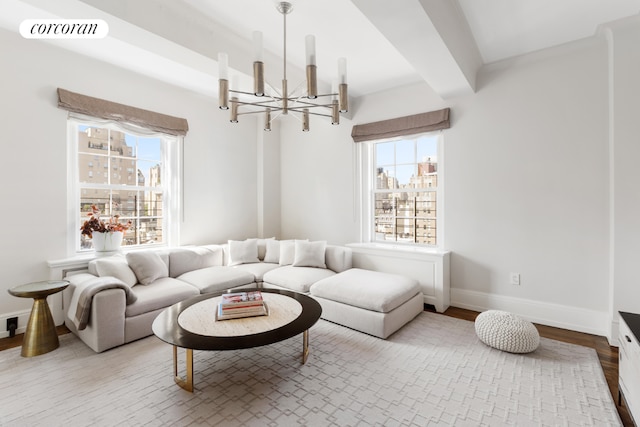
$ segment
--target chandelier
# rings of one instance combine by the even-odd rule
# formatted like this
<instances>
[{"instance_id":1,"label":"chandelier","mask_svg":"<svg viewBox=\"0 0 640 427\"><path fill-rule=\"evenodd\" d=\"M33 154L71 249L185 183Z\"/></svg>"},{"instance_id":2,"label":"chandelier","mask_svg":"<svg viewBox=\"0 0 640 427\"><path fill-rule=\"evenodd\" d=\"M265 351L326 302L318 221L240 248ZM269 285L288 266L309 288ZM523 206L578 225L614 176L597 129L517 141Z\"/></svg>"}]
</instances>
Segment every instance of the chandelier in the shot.
<instances>
[{"instance_id":1,"label":"chandelier","mask_svg":"<svg viewBox=\"0 0 640 427\"><path fill-rule=\"evenodd\" d=\"M277 9L283 16L284 39L283 48L283 58L284 71L281 88L277 89L267 82L265 86L262 40L262 33L258 31L253 33L253 40L255 52L253 67L253 93L239 90L234 80L230 86L228 76L228 55L220 52L218 56L219 68L219 108L223 110L230 110L230 120L233 124L238 122L238 116L246 114L264 114L264 131L271 131L271 122L281 115L287 115L291 112L300 114L303 131L309 131L309 115L315 115L329 117L333 125L339 125L339 114L348 111L348 101L346 77L346 58L338 58L338 81L333 83L331 93L318 95L315 44L315 38L312 34L305 37L306 69L306 91L302 82L293 90L289 93L287 78L287 50L286 37L287 33L286 18L293 8L290 2L282 1L277 4Z\"/></svg>"}]
</instances>

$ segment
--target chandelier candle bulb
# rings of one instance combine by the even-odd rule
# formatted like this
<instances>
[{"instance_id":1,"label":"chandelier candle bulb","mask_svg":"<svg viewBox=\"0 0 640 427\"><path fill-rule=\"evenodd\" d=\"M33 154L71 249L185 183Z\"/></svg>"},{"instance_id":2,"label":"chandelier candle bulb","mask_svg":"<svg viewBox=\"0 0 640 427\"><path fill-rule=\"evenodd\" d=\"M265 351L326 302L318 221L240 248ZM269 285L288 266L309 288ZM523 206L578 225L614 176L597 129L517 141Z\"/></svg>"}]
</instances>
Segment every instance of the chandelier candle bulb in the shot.
<instances>
[{"instance_id":1,"label":"chandelier candle bulb","mask_svg":"<svg viewBox=\"0 0 640 427\"><path fill-rule=\"evenodd\" d=\"M222 52L218 54L218 62L219 70L218 75L219 73L219 79L222 79L227 80L228 78L228 55Z\"/></svg>"},{"instance_id":2,"label":"chandelier candle bulb","mask_svg":"<svg viewBox=\"0 0 640 427\"><path fill-rule=\"evenodd\" d=\"M338 69L339 83L342 84L346 84L347 82L346 58L339 58L338 61Z\"/></svg>"},{"instance_id":3,"label":"chandelier candle bulb","mask_svg":"<svg viewBox=\"0 0 640 427\"><path fill-rule=\"evenodd\" d=\"M262 32L258 31L254 31L253 34L254 57L254 61L257 62L263 62L263 36Z\"/></svg>"},{"instance_id":4,"label":"chandelier candle bulb","mask_svg":"<svg viewBox=\"0 0 640 427\"><path fill-rule=\"evenodd\" d=\"M316 65L316 59L315 40L315 36L313 35L307 35L305 39L306 51L306 60L307 65Z\"/></svg>"}]
</instances>

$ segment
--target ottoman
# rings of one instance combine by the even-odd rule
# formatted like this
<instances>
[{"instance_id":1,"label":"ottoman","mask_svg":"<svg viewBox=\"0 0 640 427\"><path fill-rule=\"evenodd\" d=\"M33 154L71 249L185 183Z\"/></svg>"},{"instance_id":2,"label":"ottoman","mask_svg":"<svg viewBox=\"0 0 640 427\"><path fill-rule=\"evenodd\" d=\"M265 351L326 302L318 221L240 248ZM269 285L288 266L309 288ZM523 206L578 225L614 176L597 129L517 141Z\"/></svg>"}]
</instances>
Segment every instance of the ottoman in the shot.
<instances>
[{"instance_id":1,"label":"ottoman","mask_svg":"<svg viewBox=\"0 0 640 427\"><path fill-rule=\"evenodd\" d=\"M365 333L385 339L418 315L424 308L423 296L417 281L403 276L355 268L353 268L314 283L310 288L310 295L322 305L322 318Z\"/></svg>"},{"instance_id":2,"label":"ottoman","mask_svg":"<svg viewBox=\"0 0 640 427\"><path fill-rule=\"evenodd\" d=\"M539 345L539 333L532 323L513 314L508 312L496 310L488 310L478 315L475 321L475 328L477 336L483 343L499 350L514 353L528 353L536 350Z\"/></svg>"}]
</instances>

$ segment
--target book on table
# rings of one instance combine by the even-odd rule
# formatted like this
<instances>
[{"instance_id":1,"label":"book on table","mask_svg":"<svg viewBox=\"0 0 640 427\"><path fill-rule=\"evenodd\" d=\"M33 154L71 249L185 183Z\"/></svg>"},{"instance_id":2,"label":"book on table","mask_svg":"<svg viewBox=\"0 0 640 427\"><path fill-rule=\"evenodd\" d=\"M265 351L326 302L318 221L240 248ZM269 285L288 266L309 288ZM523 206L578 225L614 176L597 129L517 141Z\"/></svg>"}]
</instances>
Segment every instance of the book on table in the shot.
<instances>
[{"instance_id":1,"label":"book on table","mask_svg":"<svg viewBox=\"0 0 640 427\"><path fill-rule=\"evenodd\" d=\"M250 306L258 306L262 304L263 300L262 295L260 291L249 291L247 292L241 292L227 293L222 295L221 300L221 305L224 307L234 307L239 305Z\"/></svg>"},{"instance_id":2,"label":"book on table","mask_svg":"<svg viewBox=\"0 0 640 427\"><path fill-rule=\"evenodd\" d=\"M252 291L248 292L240 292L223 294L221 301L218 305L216 313L216 319L221 320L268 315L268 308L262 297L260 291Z\"/></svg>"}]
</instances>

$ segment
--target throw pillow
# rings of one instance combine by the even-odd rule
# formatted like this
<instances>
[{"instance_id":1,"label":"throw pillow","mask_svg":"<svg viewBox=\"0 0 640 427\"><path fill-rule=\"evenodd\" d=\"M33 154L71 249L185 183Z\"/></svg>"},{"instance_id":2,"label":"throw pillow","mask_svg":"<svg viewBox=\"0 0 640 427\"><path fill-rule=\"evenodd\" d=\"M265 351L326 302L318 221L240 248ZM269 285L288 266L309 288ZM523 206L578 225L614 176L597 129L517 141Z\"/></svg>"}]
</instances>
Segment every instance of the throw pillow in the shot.
<instances>
[{"instance_id":1,"label":"throw pillow","mask_svg":"<svg viewBox=\"0 0 640 427\"><path fill-rule=\"evenodd\" d=\"M271 237L273 238L263 238L257 239L258 253L258 257L260 261L263 261L266 255L267 243L268 242L275 239L275 237Z\"/></svg>"},{"instance_id":2,"label":"throw pillow","mask_svg":"<svg viewBox=\"0 0 640 427\"><path fill-rule=\"evenodd\" d=\"M107 276L111 276L116 278L127 284L130 288L139 282L135 274L129 266L124 256L119 255L109 256L110 257L99 258L91 261L94 265L95 270L98 276L102 277Z\"/></svg>"},{"instance_id":3,"label":"throw pillow","mask_svg":"<svg viewBox=\"0 0 640 427\"><path fill-rule=\"evenodd\" d=\"M295 251L293 265L295 267L309 267L326 268L325 257L326 241L317 241L313 242L301 241L295 241Z\"/></svg>"},{"instance_id":4,"label":"throw pillow","mask_svg":"<svg viewBox=\"0 0 640 427\"><path fill-rule=\"evenodd\" d=\"M168 266L162 259L158 253L151 251L142 251L140 252L131 252L127 253L126 258L130 268L133 270L140 284L144 285L148 285L159 278L168 277Z\"/></svg>"},{"instance_id":5,"label":"throw pillow","mask_svg":"<svg viewBox=\"0 0 640 427\"><path fill-rule=\"evenodd\" d=\"M230 240L228 241L229 247L229 266L244 264L245 263L256 263L260 262L258 258L258 252L257 239L248 239L244 241L238 241Z\"/></svg>"},{"instance_id":6,"label":"throw pillow","mask_svg":"<svg viewBox=\"0 0 640 427\"><path fill-rule=\"evenodd\" d=\"M303 240L284 240L280 241L279 264L282 265L289 265L293 264L295 255L295 241L308 241L308 238Z\"/></svg>"},{"instance_id":7,"label":"throw pillow","mask_svg":"<svg viewBox=\"0 0 640 427\"><path fill-rule=\"evenodd\" d=\"M280 257L279 258L280 252L280 242L277 240L266 240L266 250L264 258L264 263L273 263L278 264Z\"/></svg>"},{"instance_id":8,"label":"throw pillow","mask_svg":"<svg viewBox=\"0 0 640 427\"><path fill-rule=\"evenodd\" d=\"M170 277L177 277L187 272L217 265L221 265L221 258L220 253L217 253L205 247L193 247L191 248L180 248L172 250L169 255L170 259L169 268Z\"/></svg>"},{"instance_id":9,"label":"throw pillow","mask_svg":"<svg viewBox=\"0 0 640 427\"><path fill-rule=\"evenodd\" d=\"M281 240L280 243L279 260L279 264L283 266L286 265L290 265L293 263L295 251L295 240Z\"/></svg>"}]
</instances>

